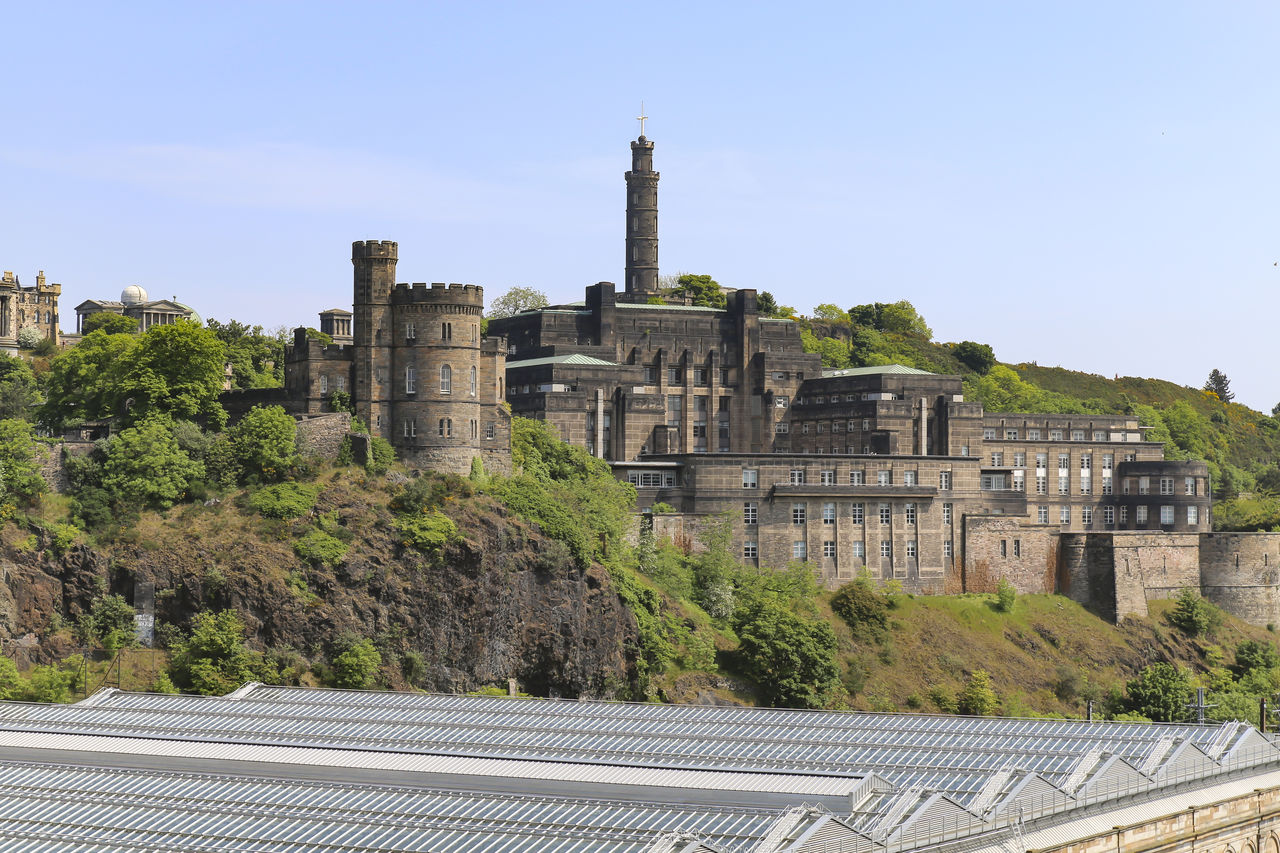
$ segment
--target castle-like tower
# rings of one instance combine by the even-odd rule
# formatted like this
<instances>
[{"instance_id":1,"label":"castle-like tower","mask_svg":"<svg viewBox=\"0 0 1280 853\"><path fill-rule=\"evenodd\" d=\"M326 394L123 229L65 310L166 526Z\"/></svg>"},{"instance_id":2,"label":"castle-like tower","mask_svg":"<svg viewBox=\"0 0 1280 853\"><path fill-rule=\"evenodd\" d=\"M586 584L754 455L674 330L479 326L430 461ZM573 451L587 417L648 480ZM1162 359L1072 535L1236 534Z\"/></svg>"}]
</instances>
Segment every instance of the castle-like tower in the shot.
<instances>
[{"instance_id":1,"label":"castle-like tower","mask_svg":"<svg viewBox=\"0 0 1280 853\"><path fill-rule=\"evenodd\" d=\"M625 173L627 189L625 291L642 300L646 297L658 294L658 238L657 215L657 185L660 175L653 170L653 143L642 134L631 144L633 168Z\"/></svg>"},{"instance_id":2,"label":"castle-like tower","mask_svg":"<svg viewBox=\"0 0 1280 853\"><path fill-rule=\"evenodd\" d=\"M392 333L391 296L394 289L398 247L395 241L355 241L352 246L352 262L354 267L353 342L353 364L356 414L368 427L373 435L391 439L393 427L391 413L391 351Z\"/></svg>"}]
</instances>

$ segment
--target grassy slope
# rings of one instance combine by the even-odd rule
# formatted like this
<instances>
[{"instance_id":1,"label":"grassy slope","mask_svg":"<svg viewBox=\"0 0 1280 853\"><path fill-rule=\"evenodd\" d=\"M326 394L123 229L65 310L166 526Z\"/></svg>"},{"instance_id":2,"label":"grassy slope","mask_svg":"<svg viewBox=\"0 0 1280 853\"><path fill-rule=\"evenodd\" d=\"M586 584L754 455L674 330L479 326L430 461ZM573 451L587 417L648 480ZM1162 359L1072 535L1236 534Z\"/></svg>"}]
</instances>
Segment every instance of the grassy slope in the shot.
<instances>
[{"instance_id":1,"label":"grassy slope","mask_svg":"<svg viewBox=\"0 0 1280 853\"><path fill-rule=\"evenodd\" d=\"M954 697L976 668L988 671L1006 714L1051 713L1082 717L1086 698L1101 699L1110 687L1119 687L1147 664L1170 660L1203 674L1216 654L1223 654L1229 663L1239 642L1247 638L1275 643L1275 634L1228 617L1209 635L1192 639L1163 621L1171 602L1152 602L1152 617L1126 620L1118 626L1104 621L1062 595L1020 595L1011 614L997 612L993 596L967 595L950 597L894 597L898 605L890 611L891 627L889 643L880 646L855 640L848 628L835 618L845 667L859 666L867 670L865 685L851 701L852 707L869 710L938 710L929 693L936 687Z\"/></svg>"}]
</instances>

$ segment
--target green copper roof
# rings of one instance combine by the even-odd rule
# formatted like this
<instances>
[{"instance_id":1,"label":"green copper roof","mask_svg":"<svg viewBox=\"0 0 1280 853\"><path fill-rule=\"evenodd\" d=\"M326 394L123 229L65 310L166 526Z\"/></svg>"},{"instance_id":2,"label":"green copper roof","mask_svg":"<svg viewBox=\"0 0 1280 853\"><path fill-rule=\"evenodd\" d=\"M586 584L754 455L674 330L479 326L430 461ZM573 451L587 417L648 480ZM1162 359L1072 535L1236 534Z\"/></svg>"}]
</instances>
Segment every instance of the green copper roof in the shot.
<instances>
[{"instance_id":1,"label":"green copper roof","mask_svg":"<svg viewBox=\"0 0 1280 853\"><path fill-rule=\"evenodd\" d=\"M609 366L613 367L622 366L615 362L607 361L580 354L573 354L569 355L553 356L508 362L505 366L509 369L514 368L553 365Z\"/></svg>"},{"instance_id":2,"label":"green copper roof","mask_svg":"<svg viewBox=\"0 0 1280 853\"><path fill-rule=\"evenodd\" d=\"M647 309L661 311L675 311L721 313L726 313L724 309L719 309L702 306L692 306L661 304L635 303L626 303L620 302L616 304L616 308L628 310L641 309Z\"/></svg>"},{"instance_id":3,"label":"green copper roof","mask_svg":"<svg viewBox=\"0 0 1280 853\"><path fill-rule=\"evenodd\" d=\"M857 376L891 374L926 375L938 375L931 372L897 364L840 369L825 369L821 372L823 377Z\"/></svg>"}]
</instances>

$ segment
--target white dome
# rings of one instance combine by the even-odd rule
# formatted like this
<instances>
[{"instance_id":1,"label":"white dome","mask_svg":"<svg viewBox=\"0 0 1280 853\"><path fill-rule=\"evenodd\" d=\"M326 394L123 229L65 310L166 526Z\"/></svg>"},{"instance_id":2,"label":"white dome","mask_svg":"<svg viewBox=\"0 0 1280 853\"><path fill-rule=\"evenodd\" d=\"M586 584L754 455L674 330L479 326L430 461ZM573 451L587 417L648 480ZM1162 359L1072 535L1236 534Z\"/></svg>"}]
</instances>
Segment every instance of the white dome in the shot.
<instances>
[{"instance_id":1,"label":"white dome","mask_svg":"<svg viewBox=\"0 0 1280 853\"><path fill-rule=\"evenodd\" d=\"M121 294L120 301L127 306L143 303L148 301L148 295L145 289L137 284L125 287Z\"/></svg>"}]
</instances>

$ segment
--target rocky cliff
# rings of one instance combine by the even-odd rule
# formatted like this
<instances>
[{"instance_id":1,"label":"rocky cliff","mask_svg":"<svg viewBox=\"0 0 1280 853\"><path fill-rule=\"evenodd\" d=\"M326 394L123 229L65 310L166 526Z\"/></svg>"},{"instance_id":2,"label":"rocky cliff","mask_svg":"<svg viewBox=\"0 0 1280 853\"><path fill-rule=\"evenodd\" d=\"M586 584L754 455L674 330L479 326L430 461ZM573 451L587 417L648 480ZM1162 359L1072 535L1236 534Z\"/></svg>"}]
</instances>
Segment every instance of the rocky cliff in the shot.
<instances>
[{"instance_id":1,"label":"rocky cliff","mask_svg":"<svg viewBox=\"0 0 1280 853\"><path fill-rule=\"evenodd\" d=\"M445 511L458 522L463 538L430 557L401 544L381 491L355 488L336 480L327 485L311 517L292 522L263 519L229 502L210 507L190 506L162 515L144 515L137 524L108 544L75 544L56 555L49 530L6 525L0 545L0 635L41 637L44 658L69 651L65 631L59 632L104 592L118 592L131 601L141 585L154 584L157 625L185 625L196 611L232 608L241 614L250 631L250 644L262 649L290 649L316 661L342 636L371 637L397 653L416 651L426 663L426 672L416 674L413 685L427 690L460 691L517 680L521 689L536 695L625 697L635 694L638 635L634 618L612 590L608 573L598 565L580 569L563 547L485 497L453 502ZM320 516L349 544L347 556L332 566L307 563L294 554L293 541ZM401 676L397 667L388 666L386 675L395 684Z\"/></svg>"}]
</instances>

